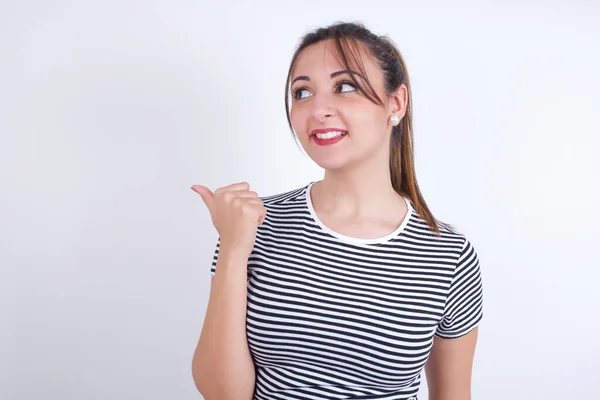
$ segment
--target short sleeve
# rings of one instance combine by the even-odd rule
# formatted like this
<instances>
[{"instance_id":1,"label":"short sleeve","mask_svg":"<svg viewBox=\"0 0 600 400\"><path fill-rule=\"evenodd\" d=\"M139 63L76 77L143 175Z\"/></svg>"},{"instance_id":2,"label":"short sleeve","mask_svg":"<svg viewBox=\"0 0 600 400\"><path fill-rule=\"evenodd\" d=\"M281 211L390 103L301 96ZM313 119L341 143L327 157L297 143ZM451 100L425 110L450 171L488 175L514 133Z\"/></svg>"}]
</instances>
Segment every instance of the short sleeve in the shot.
<instances>
[{"instance_id":1,"label":"short sleeve","mask_svg":"<svg viewBox=\"0 0 600 400\"><path fill-rule=\"evenodd\" d=\"M213 256L212 265L210 271L210 275L213 276L215 275L219 252L220 246L220 237L219 237L215 246L215 248Z\"/></svg>"},{"instance_id":2,"label":"short sleeve","mask_svg":"<svg viewBox=\"0 0 600 400\"><path fill-rule=\"evenodd\" d=\"M466 334L476 327L483 317L483 293L481 273L478 256L475 249L466 237L465 242L458 258L457 263L446 302L442 319L439 323L435 335L444 338L457 338Z\"/></svg>"}]
</instances>

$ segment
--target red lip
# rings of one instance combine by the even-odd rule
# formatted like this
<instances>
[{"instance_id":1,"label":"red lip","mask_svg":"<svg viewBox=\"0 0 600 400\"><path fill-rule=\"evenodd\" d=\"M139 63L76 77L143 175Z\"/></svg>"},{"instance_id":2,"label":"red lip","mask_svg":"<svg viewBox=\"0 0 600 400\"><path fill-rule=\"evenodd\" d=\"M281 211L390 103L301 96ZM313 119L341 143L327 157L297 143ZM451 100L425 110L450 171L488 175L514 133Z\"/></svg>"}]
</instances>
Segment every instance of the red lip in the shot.
<instances>
[{"instance_id":1,"label":"red lip","mask_svg":"<svg viewBox=\"0 0 600 400\"><path fill-rule=\"evenodd\" d=\"M345 130L336 128L326 128L324 129L316 129L311 132L311 136L318 133L337 132L346 132Z\"/></svg>"}]
</instances>

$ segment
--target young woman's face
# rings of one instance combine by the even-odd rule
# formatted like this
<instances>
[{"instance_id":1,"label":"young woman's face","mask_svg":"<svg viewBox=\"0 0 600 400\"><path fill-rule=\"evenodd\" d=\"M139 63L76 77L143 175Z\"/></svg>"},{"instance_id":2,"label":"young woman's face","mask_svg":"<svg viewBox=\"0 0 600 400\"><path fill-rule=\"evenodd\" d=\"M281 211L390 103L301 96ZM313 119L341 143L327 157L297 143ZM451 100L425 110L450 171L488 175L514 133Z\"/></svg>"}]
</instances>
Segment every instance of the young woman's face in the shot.
<instances>
[{"instance_id":1,"label":"young woman's face","mask_svg":"<svg viewBox=\"0 0 600 400\"><path fill-rule=\"evenodd\" d=\"M389 158L389 142L392 127L389 123L389 117L394 110L392 105L388 106L384 88L383 73L373 58L365 53L361 53L364 68L373 87L387 107L383 107L370 101L353 84L349 74L344 72L344 67L335 59L331 41L322 41L304 49L299 56L291 77L291 122L300 142L309 156L322 168L331 170L355 166L373 157ZM333 139L321 138L315 135L319 131L345 131L344 135ZM363 88L367 88L366 82L357 77Z\"/></svg>"}]
</instances>

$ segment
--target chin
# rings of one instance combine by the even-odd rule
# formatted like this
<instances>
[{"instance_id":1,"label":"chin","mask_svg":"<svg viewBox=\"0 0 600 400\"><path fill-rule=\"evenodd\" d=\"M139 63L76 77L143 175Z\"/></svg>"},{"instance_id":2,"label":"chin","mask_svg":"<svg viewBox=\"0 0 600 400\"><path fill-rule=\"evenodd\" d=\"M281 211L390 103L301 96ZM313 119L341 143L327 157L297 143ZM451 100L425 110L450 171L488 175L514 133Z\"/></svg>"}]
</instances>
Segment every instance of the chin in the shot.
<instances>
[{"instance_id":1,"label":"chin","mask_svg":"<svg viewBox=\"0 0 600 400\"><path fill-rule=\"evenodd\" d=\"M332 156L332 155L325 157L321 155L316 157L310 154L312 160L318 165L322 168L326 170L340 170L344 168L350 164L348 158L342 155Z\"/></svg>"}]
</instances>

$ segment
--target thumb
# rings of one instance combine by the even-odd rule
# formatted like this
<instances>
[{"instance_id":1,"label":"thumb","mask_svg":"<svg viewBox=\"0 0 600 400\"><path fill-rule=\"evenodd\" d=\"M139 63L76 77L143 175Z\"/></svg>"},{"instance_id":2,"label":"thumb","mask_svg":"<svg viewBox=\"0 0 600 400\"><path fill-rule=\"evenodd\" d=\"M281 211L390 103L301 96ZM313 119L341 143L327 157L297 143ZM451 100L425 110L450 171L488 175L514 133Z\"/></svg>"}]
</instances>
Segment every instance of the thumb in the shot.
<instances>
[{"instance_id":1,"label":"thumb","mask_svg":"<svg viewBox=\"0 0 600 400\"><path fill-rule=\"evenodd\" d=\"M205 204L209 210L210 211L212 210L212 206L214 198L214 194L211 190L204 186L200 185L194 185L190 188L193 190L201 196Z\"/></svg>"}]
</instances>

